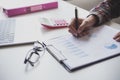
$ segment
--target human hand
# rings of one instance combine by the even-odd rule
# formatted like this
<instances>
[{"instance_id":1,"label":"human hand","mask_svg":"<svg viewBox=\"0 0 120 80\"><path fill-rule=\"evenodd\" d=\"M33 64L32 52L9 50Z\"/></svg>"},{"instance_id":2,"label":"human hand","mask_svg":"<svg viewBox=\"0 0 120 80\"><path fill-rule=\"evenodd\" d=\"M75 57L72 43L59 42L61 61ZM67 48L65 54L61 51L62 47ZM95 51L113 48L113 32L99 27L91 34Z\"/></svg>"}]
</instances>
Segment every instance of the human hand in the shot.
<instances>
[{"instance_id":1,"label":"human hand","mask_svg":"<svg viewBox=\"0 0 120 80\"><path fill-rule=\"evenodd\" d=\"M118 42L120 42L120 32L119 32L112 38Z\"/></svg>"},{"instance_id":2,"label":"human hand","mask_svg":"<svg viewBox=\"0 0 120 80\"><path fill-rule=\"evenodd\" d=\"M75 19L73 19L71 23L68 28L69 28L69 32L73 34L73 35L77 37L78 35L78 31L77 33L75 22L76 24ZM79 18L78 21L78 27L83 21L83 19Z\"/></svg>"},{"instance_id":3,"label":"human hand","mask_svg":"<svg viewBox=\"0 0 120 80\"><path fill-rule=\"evenodd\" d=\"M73 35L77 37L81 37L86 35L90 33L89 32L90 28L92 28L96 22L96 20L95 16L91 15L85 19L83 19L79 18L78 21L78 26L79 26L78 30L75 29L76 25L75 27L75 19L73 20L69 26L69 32L73 34Z\"/></svg>"}]
</instances>

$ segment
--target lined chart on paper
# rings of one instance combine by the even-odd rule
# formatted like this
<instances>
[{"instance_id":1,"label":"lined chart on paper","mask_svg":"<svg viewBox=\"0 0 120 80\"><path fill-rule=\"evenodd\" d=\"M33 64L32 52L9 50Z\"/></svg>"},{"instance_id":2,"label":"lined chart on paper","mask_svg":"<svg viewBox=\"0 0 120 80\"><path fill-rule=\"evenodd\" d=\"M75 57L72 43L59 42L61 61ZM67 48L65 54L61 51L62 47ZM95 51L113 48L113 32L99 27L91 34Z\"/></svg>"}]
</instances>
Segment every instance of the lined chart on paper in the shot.
<instances>
[{"instance_id":1,"label":"lined chart on paper","mask_svg":"<svg viewBox=\"0 0 120 80\"><path fill-rule=\"evenodd\" d=\"M71 58L82 58L90 56L92 56L96 57L96 56L100 57L100 56L108 54L118 50L119 46L120 47L119 43L117 43L114 39L113 41L112 35L113 37L116 31L114 33L114 29L108 28L110 27L106 27L102 26L104 27L99 27L94 30L93 30L92 34L85 36L81 38L76 38L71 35L72 34L68 35L60 36L50 40L53 40L49 42L51 42L51 44L52 44L56 47L61 50L63 54ZM110 34L109 36L104 34ZM113 30L113 33L108 33L111 32L112 32Z\"/></svg>"},{"instance_id":2,"label":"lined chart on paper","mask_svg":"<svg viewBox=\"0 0 120 80\"><path fill-rule=\"evenodd\" d=\"M69 38L67 34L67 37L66 36L62 36L62 37L57 37L58 38L52 39L52 41L53 43L50 43L54 45L55 43L59 43L59 44L57 44L57 47L60 47L58 49L61 48L62 51L65 51L66 53L65 55L69 56L69 57L77 57L77 58L81 58L89 55L82 49L82 47L80 47L80 43L79 42L78 43L73 43L77 41L71 41L75 38L72 37L72 35L69 35ZM75 45L75 44L78 44L78 45ZM56 47L56 46L55 47Z\"/></svg>"},{"instance_id":3,"label":"lined chart on paper","mask_svg":"<svg viewBox=\"0 0 120 80\"><path fill-rule=\"evenodd\" d=\"M109 42L107 43L105 43L104 46L106 49L116 49L118 47L117 44Z\"/></svg>"}]
</instances>

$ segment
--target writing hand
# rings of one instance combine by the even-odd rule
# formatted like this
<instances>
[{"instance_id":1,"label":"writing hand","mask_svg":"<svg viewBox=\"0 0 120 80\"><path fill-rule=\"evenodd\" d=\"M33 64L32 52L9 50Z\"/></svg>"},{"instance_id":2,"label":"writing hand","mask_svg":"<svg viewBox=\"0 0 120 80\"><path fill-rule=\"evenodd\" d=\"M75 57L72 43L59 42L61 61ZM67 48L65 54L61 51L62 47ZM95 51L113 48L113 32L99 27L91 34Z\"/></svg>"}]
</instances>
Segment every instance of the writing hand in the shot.
<instances>
[{"instance_id":1,"label":"writing hand","mask_svg":"<svg viewBox=\"0 0 120 80\"><path fill-rule=\"evenodd\" d=\"M95 16L91 15L85 19L81 19L81 18L78 19L78 23L79 27L77 31L75 28L75 19L73 20L69 26L69 32L73 34L73 35L77 37L81 37L86 35L89 34L89 30L93 27L96 22L96 20Z\"/></svg>"},{"instance_id":2,"label":"writing hand","mask_svg":"<svg viewBox=\"0 0 120 80\"><path fill-rule=\"evenodd\" d=\"M78 31L76 30L76 26L75 22L76 24L75 19L73 19L71 23L68 27L69 28L69 32L73 34L73 35L77 37L78 35ZM82 24L83 19L78 19L78 26L80 26L81 22Z\"/></svg>"},{"instance_id":3,"label":"writing hand","mask_svg":"<svg viewBox=\"0 0 120 80\"><path fill-rule=\"evenodd\" d=\"M120 42L120 32L119 32L112 38L118 42Z\"/></svg>"}]
</instances>

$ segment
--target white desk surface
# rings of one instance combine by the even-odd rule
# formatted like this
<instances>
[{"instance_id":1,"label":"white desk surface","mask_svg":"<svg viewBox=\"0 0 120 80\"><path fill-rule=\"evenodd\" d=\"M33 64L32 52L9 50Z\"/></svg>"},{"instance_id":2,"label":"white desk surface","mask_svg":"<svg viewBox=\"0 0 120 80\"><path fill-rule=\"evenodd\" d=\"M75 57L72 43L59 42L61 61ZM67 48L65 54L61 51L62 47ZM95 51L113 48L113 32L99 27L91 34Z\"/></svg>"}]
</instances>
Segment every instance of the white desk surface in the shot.
<instances>
[{"instance_id":1,"label":"white desk surface","mask_svg":"<svg viewBox=\"0 0 120 80\"><path fill-rule=\"evenodd\" d=\"M27 45L25 46L20 46L5 48L0 48L0 80L120 80L120 56L117 57L100 63L84 68L74 72L70 73L61 66L50 54L46 52L40 59L40 64L37 66L33 68L27 68L27 66L23 63L24 61L24 59L28 50L32 48L32 45ZM60 35L69 34L67 30L67 28L63 29L51 30L47 30L42 27L39 22L40 17L59 17L68 18L70 19L74 17L74 8L75 6L62 1L59 1L59 7L60 8L56 9L45 11L35 13L24 15L13 17L14 18L19 19L23 19L23 22L26 21L27 24L27 21L25 20L24 19L33 20L33 23L29 23L31 24L35 24L34 27L38 27L39 31L39 35L38 40L42 40L48 38L49 38ZM79 17L81 17L83 18L87 16L88 12L80 8L78 8L79 12ZM117 28L120 27L120 25L119 25L115 23L111 22L107 25ZM1 11L0 16L0 18L6 19L7 18ZM24 27L26 26L24 25L23 25ZM16 26L19 27L21 26ZM33 38L35 37L34 35ZM32 27L31 25L30 27Z\"/></svg>"}]
</instances>

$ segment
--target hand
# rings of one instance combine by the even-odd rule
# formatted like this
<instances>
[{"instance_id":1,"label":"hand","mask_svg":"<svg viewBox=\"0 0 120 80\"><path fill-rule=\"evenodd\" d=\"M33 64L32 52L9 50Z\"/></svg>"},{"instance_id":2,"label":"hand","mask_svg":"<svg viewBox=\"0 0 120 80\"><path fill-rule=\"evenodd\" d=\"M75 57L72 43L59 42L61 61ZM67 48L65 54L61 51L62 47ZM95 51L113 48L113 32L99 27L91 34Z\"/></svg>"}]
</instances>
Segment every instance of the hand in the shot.
<instances>
[{"instance_id":1,"label":"hand","mask_svg":"<svg viewBox=\"0 0 120 80\"><path fill-rule=\"evenodd\" d=\"M77 31L75 28L75 19L73 20L69 26L69 32L73 34L73 35L77 37L81 37L86 35L90 33L89 32L90 28L92 28L96 22L96 20L95 16L91 15L85 19L78 19L78 23L79 27Z\"/></svg>"},{"instance_id":2,"label":"hand","mask_svg":"<svg viewBox=\"0 0 120 80\"><path fill-rule=\"evenodd\" d=\"M118 42L120 42L120 32L119 32L112 38Z\"/></svg>"},{"instance_id":3,"label":"hand","mask_svg":"<svg viewBox=\"0 0 120 80\"><path fill-rule=\"evenodd\" d=\"M69 27L69 32L73 34L73 35L77 37L78 35L78 33L75 27L76 27L75 24L75 19L73 19L71 23L68 27ZM78 19L78 27L83 21L83 19L79 18L81 19Z\"/></svg>"}]
</instances>

